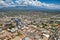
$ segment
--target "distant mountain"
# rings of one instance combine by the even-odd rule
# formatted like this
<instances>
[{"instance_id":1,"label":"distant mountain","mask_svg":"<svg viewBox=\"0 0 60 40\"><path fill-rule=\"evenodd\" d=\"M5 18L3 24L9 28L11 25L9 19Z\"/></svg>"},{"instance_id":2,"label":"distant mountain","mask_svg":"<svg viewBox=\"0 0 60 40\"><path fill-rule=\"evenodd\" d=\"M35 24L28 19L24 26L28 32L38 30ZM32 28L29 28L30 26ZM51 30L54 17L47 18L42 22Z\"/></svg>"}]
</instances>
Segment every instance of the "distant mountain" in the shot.
<instances>
[{"instance_id":1,"label":"distant mountain","mask_svg":"<svg viewBox=\"0 0 60 40\"><path fill-rule=\"evenodd\" d=\"M20 10L27 11L36 11L49 12L60 12L60 5L53 4L43 3L37 0L27 0L29 1L25 0L1 0L0 3L0 11L16 11Z\"/></svg>"},{"instance_id":2,"label":"distant mountain","mask_svg":"<svg viewBox=\"0 0 60 40\"><path fill-rule=\"evenodd\" d=\"M60 9L48 9L43 7L31 6L17 6L13 7L6 7L0 8L0 11L16 11L20 10L31 11L39 11L50 12L60 12Z\"/></svg>"}]
</instances>

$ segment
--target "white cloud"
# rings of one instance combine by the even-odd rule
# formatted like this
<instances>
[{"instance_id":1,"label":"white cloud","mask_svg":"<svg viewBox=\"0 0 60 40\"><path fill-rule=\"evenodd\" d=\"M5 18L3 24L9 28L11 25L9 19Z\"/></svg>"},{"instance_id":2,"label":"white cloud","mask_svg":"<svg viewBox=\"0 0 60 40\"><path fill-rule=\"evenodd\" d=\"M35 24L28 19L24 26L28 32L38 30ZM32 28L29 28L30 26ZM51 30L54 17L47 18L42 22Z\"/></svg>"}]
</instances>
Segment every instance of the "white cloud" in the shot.
<instances>
[{"instance_id":1,"label":"white cloud","mask_svg":"<svg viewBox=\"0 0 60 40\"><path fill-rule=\"evenodd\" d=\"M13 7L18 6L22 6L20 5L25 6L29 5L36 6L43 7L51 9L60 9L60 5L52 4L43 3L39 1L35 0L37 1L29 0L16 0L14 4L13 0L8 0L4 1L0 0L0 6L11 7L12 6Z\"/></svg>"},{"instance_id":2,"label":"white cloud","mask_svg":"<svg viewBox=\"0 0 60 40\"><path fill-rule=\"evenodd\" d=\"M4 2L4 1L0 1L0 6L5 7L9 5Z\"/></svg>"},{"instance_id":3,"label":"white cloud","mask_svg":"<svg viewBox=\"0 0 60 40\"><path fill-rule=\"evenodd\" d=\"M53 4L49 4L43 3L41 4L47 8L52 9L60 9L60 5Z\"/></svg>"},{"instance_id":4,"label":"white cloud","mask_svg":"<svg viewBox=\"0 0 60 40\"><path fill-rule=\"evenodd\" d=\"M27 5L31 5L36 6L40 6L51 9L60 9L60 5L52 4L43 3L39 1L35 1L31 0L31 1L26 0L20 1L22 0L17 0L17 3L21 5L24 5L22 4Z\"/></svg>"}]
</instances>

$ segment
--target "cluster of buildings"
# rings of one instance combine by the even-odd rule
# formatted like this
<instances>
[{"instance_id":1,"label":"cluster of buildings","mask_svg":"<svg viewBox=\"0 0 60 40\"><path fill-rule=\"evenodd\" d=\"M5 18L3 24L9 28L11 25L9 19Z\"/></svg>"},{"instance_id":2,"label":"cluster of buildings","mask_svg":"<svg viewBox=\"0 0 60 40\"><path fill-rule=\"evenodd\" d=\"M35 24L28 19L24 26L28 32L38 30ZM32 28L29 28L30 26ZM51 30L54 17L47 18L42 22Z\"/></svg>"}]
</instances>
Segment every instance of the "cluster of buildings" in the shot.
<instances>
[{"instance_id":1,"label":"cluster of buildings","mask_svg":"<svg viewBox=\"0 0 60 40\"><path fill-rule=\"evenodd\" d=\"M50 19L49 18L47 19L47 18L43 18L41 19L41 18L37 18L37 19L35 18L35 19L32 18L31 20L31 17L28 16L21 16L21 17L8 17L4 19L4 18L2 18L0 19L0 40L60 40L60 23L59 23L60 21L57 20L53 20L53 18L52 19ZM49 20L48 20L49 19Z\"/></svg>"},{"instance_id":2,"label":"cluster of buildings","mask_svg":"<svg viewBox=\"0 0 60 40\"><path fill-rule=\"evenodd\" d=\"M22 22L21 22L21 19L18 19L18 18L10 18L6 20L3 20L3 21L1 20L2 21L0 25L3 26L3 29L9 28L10 26L12 26L12 29L10 30L11 32L15 29L18 30L18 28L21 28L22 27ZM8 29L9 30L9 29ZM11 30L12 30L12 31Z\"/></svg>"},{"instance_id":3,"label":"cluster of buildings","mask_svg":"<svg viewBox=\"0 0 60 40\"><path fill-rule=\"evenodd\" d=\"M16 33L19 29L23 27L23 22L22 24L21 19L13 17L8 18L4 19L2 18L0 21L1 21L0 24L0 40L5 40L3 39L8 40L9 36L17 35L17 33ZM6 38L8 39L5 39Z\"/></svg>"}]
</instances>

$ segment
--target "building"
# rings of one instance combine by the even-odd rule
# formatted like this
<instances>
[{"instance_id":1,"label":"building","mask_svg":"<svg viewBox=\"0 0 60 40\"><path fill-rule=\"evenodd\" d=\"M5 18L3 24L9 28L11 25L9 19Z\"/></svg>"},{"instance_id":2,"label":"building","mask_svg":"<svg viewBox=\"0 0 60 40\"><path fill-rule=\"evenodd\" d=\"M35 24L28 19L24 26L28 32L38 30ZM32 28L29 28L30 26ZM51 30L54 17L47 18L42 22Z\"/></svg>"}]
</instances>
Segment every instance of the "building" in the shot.
<instances>
[{"instance_id":1,"label":"building","mask_svg":"<svg viewBox=\"0 0 60 40\"><path fill-rule=\"evenodd\" d=\"M27 36L28 37L25 37L21 40L32 40L32 38L31 38Z\"/></svg>"}]
</instances>

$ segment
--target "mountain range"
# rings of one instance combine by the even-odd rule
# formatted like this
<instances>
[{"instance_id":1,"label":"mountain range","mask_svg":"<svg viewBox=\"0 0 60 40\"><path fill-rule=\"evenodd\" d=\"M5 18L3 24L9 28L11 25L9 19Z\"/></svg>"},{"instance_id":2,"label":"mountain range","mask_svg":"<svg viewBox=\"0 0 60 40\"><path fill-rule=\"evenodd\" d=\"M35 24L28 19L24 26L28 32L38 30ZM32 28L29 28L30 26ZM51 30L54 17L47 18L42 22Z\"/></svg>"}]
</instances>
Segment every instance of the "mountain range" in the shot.
<instances>
[{"instance_id":1,"label":"mountain range","mask_svg":"<svg viewBox=\"0 0 60 40\"><path fill-rule=\"evenodd\" d=\"M59 8L58 10L56 9L53 10L42 7L30 6L16 6L14 7L6 7L0 8L0 11L16 11L21 10L25 11L23 10L28 11L37 11L48 12L60 12Z\"/></svg>"},{"instance_id":2,"label":"mountain range","mask_svg":"<svg viewBox=\"0 0 60 40\"><path fill-rule=\"evenodd\" d=\"M40 11L53 12L60 12L60 5L51 4L43 3L39 1L35 0L36 1L30 0L32 1L27 0L29 1L25 0L14 0L16 1L8 0L9 1L5 0L1 0L0 3L0 11L11 11L24 10L36 11Z\"/></svg>"}]
</instances>

